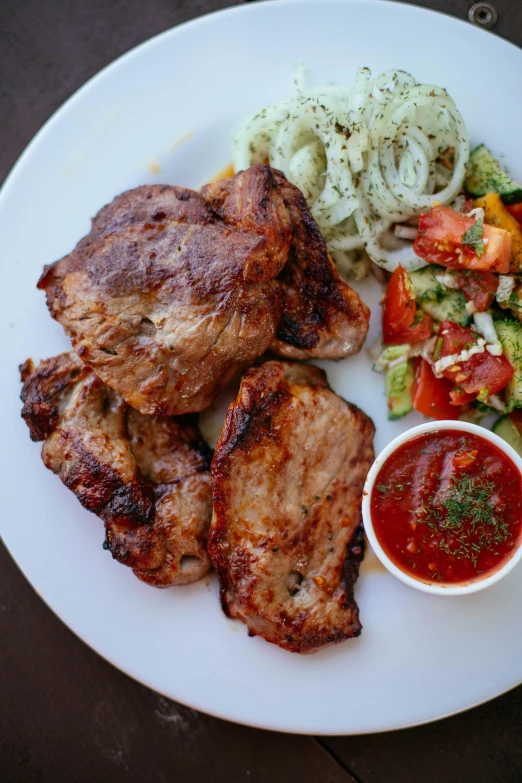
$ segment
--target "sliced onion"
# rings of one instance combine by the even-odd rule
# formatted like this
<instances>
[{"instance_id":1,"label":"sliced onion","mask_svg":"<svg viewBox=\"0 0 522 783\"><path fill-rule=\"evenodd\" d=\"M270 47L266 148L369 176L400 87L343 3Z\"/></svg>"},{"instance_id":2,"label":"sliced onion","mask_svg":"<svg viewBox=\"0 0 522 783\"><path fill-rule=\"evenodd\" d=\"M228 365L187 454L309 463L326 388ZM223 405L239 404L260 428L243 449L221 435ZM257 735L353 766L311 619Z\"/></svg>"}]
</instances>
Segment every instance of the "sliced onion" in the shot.
<instances>
[{"instance_id":1,"label":"sliced onion","mask_svg":"<svg viewBox=\"0 0 522 783\"><path fill-rule=\"evenodd\" d=\"M394 234L399 238L410 240L414 240L416 238L418 231L416 227L405 226L401 224L397 224L394 229Z\"/></svg>"},{"instance_id":2,"label":"sliced onion","mask_svg":"<svg viewBox=\"0 0 522 783\"><path fill-rule=\"evenodd\" d=\"M248 119L237 133L233 147L233 163L237 171L255 162L268 160L302 190L331 251L349 253L364 248L373 262L391 271L400 263L411 271L425 265L405 240L400 248L387 248L387 235L392 224L404 222L431 208L435 200L447 204L452 203L461 190L469 154L468 136L461 116L447 92L439 87L417 84L409 74L396 70L384 73L372 80L369 68L359 68L352 86L327 86L305 90L302 67L295 77L297 97L268 107ZM441 170L436 161L441 149L454 148L454 171ZM413 239L414 233L398 227L396 235L404 240Z\"/></svg>"},{"instance_id":3,"label":"sliced onion","mask_svg":"<svg viewBox=\"0 0 522 783\"><path fill-rule=\"evenodd\" d=\"M499 303L504 303L509 301L514 288L515 280L513 276L507 275L499 275L499 279L498 286L496 293L496 298Z\"/></svg>"},{"instance_id":4,"label":"sliced onion","mask_svg":"<svg viewBox=\"0 0 522 783\"><path fill-rule=\"evenodd\" d=\"M473 316L475 326L477 331L482 334L488 344L494 344L498 342L498 338L491 314L484 312L476 312Z\"/></svg>"}]
</instances>

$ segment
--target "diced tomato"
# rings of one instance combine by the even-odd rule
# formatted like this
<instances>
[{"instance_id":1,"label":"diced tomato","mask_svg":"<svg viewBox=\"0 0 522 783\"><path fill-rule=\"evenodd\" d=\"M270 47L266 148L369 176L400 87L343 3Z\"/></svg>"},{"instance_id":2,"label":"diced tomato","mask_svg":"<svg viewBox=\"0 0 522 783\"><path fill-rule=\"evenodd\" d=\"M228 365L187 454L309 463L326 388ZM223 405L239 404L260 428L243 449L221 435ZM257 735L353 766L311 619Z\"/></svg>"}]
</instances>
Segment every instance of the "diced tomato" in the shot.
<instances>
[{"instance_id":1,"label":"diced tomato","mask_svg":"<svg viewBox=\"0 0 522 783\"><path fill-rule=\"evenodd\" d=\"M522 202L517 204L511 205L505 205L505 207L510 214L520 223L522 224Z\"/></svg>"},{"instance_id":2,"label":"diced tomato","mask_svg":"<svg viewBox=\"0 0 522 783\"><path fill-rule=\"evenodd\" d=\"M447 320L441 323L438 334L438 340L437 345L441 339L439 352L437 358L459 353L466 348L469 348L476 344L479 337L479 334L466 327Z\"/></svg>"},{"instance_id":3,"label":"diced tomato","mask_svg":"<svg viewBox=\"0 0 522 783\"><path fill-rule=\"evenodd\" d=\"M392 274L387 286L383 303L382 315L383 338L385 343L390 343L395 336L410 327L415 318L416 306L411 284L405 270L399 265Z\"/></svg>"},{"instance_id":4,"label":"diced tomato","mask_svg":"<svg viewBox=\"0 0 522 783\"><path fill-rule=\"evenodd\" d=\"M432 326L433 322L431 317L427 314L423 312L421 320L417 322L399 335L398 343L402 343L413 344L429 338L432 334Z\"/></svg>"},{"instance_id":5,"label":"diced tomato","mask_svg":"<svg viewBox=\"0 0 522 783\"><path fill-rule=\"evenodd\" d=\"M469 467L474 463L476 459L478 454L478 450L474 449L476 450L462 451L462 450L455 452L452 462L454 467L458 469L465 469Z\"/></svg>"},{"instance_id":6,"label":"diced tomato","mask_svg":"<svg viewBox=\"0 0 522 783\"><path fill-rule=\"evenodd\" d=\"M459 406L467 404L474 401L476 398L476 394L469 394L465 392L459 387L455 387L450 393L451 403L453 405Z\"/></svg>"},{"instance_id":7,"label":"diced tomato","mask_svg":"<svg viewBox=\"0 0 522 783\"><path fill-rule=\"evenodd\" d=\"M498 285L498 276L491 272L485 271L464 270L456 274L456 281L468 301L472 301L477 311L481 312L487 309L494 300Z\"/></svg>"},{"instance_id":8,"label":"diced tomato","mask_svg":"<svg viewBox=\"0 0 522 783\"><path fill-rule=\"evenodd\" d=\"M424 415L439 419L457 419L461 412L451 403L450 394L453 384L445 378L437 378L434 374L431 367L427 361L421 359L417 368L416 377L411 390L413 408Z\"/></svg>"},{"instance_id":9,"label":"diced tomato","mask_svg":"<svg viewBox=\"0 0 522 783\"><path fill-rule=\"evenodd\" d=\"M513 374L513 369L505 356L493 356L487 350L474 354L467 360L460 362L445 369L442 374L459 386L461 390L467 394L478 394L486 388L488 395L496 394L508 383ZM478 335L469 328L445 320L441 325L439 331L439 336L442 340L439 356L442 357L457 354L472 347L477 344Z\"/></svg>"},{"instance_id":10,"label":"diced tomato","mask_svg":"<svg viewBox=\"0 0 522 783\"><path fill-rule=\"evenodd\" d=\"M420 216L418 233L413 245L414 252L421 258L429 262L443 265L451 269L470 269L492 271L499 273L508 273L510 266L512 236L509 231L485 224L484 223L482 239L484 243L483 252L479 257L472 247L462 244L463 236L475 223L474 219L458 213L449 207L437 206L428 213Z\"/></svg>"},{"instance_id":11,"label":"diced tomato","mask_svg":"<svg viewBox=\"0 0 522 783\"><path fill-rule=\"evenodd\" d=\"M513 369L505 356L492 356L487 350L482 353L473 355L468 361L461 364L461 370L455 373L455 379L465 392L478 394L486 388L488 396L497 393L506 386L513 374ZM467 376L461 380L460 375Z\"/></svg>"},{"instance_id":12,"label":"diced tomato","mask_svg":"<svg viewBox=\"0 0 522 783\"><path fill-rule=\"evenodd\" d=\"M417 309L409 277L402 267L398 266L393 273L388 283L382 309L382 322L383 340L385 344L415 343L425 339L431 335L432 320L427 314L423 314L420 321L416 320Z\"/></svg>"}]
</instances>

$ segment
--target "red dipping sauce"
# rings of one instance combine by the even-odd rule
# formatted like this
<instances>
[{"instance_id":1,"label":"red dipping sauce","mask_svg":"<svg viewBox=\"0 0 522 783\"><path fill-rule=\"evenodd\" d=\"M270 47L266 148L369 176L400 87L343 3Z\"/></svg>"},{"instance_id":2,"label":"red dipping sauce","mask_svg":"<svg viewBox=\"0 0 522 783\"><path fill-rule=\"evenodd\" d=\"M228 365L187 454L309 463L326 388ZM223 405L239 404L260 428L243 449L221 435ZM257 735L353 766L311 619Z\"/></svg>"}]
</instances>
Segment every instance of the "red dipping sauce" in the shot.
<instances>
[{"instance_id":1,"label":"red dipping sauce","mask_svg":"<svg viewBox=\"0 0 522 783\"><path fill-rule=\"evenodd\" d=\"M482 437L463 431L441 429L418 436L398 447L383 464L375 480L371 496L371 515L374 531L385 553L405 573L422 581L455 584L466 583L494 572L508 560L518 547L522 534L522 476L512 460L493 444Z\"/></svg>"}]
</instances>

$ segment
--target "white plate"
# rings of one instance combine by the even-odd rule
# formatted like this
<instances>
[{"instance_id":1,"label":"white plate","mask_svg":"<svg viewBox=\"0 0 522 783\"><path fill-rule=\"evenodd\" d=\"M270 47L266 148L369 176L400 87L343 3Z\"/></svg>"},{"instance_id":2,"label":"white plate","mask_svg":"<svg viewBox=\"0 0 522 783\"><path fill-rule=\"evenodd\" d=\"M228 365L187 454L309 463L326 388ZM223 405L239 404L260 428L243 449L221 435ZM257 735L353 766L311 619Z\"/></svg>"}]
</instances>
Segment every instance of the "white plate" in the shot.
<instances>
[{"instance_id":1,"label":"white plate","mask_svg":"<svg viewBox=\"0 0 522 783\"><path fill-rule=\"evenodd\" d=\"M160 35L120 59L83 87L46 125L20 159L3 190L0 207L0 255L3 265L2 343L3 362L2 527L7 546L34 588L55 612L84 641L123 671L167 696L205 712L247 724L279 730L333 734L371 732L415 724L453 713L488 699L522 681L522 567L486 592L448 600L413 591L381 569L369 553L356 589L364 630L360 637L311 656L292 655L259 639L248 638L244 625L227 620L221 612L214 577L185 588L158 591L143 584L102 550L102 522L82 509L73 495L40 463L40 444L32 444L20 415L18 364L28 356L39 359L69 348L60 326L49 318L42 294L34 288L43 266L68 252L89 227L89 218L118 192L151 181L197 186L229 161L233 127L248 113L291 92L294 64L306 62L313 82L351 81L357 65L368 65L377 73L394 66L410 70L418 80L447 86L464 116L475 142L484 141L507 160L514 175L522 179L520 152L522 52L492 35L450 18L409 6L377 1L318 0L280 1L235 8L203 18ZM381 377L373 374L365 353L337 364L322 363L335 390L364 408L377 422L377 451L402 430L421 421L413 414L403 422L387 423ZM372 331L375 335L379 318L376 290L366 293L374 306ZM191 132L192 138L174 147L176 139Z\"/></svg>"}]
</instances>

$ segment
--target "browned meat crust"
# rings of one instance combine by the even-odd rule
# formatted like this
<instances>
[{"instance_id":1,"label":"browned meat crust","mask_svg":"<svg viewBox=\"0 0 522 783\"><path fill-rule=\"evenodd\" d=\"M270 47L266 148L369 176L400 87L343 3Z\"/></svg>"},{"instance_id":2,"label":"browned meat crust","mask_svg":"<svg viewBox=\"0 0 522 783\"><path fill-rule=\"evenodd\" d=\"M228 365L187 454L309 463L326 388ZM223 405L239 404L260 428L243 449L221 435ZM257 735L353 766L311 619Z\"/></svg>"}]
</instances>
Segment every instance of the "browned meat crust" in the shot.
<instances>
[{"instance_id":1,"label":"browned meat crust","mask_svg":"<svg viewBox=\"0 0 522 783\"><path fill-rule=\"evenodd\" d=\"M210 450L200 437L195 420L191 416L151 418L128 407L118 393L108 387L72 352L43 361L35 370L30 359L21 368L24 384L21 397L24 403L22 415L28 425L33 440L43 440L42 457L44 464L59 476L64 484L74 492L84 507L101 517L106 525L105 546L117 560L129 566L141 580L158 587L193 582L209 571L210 564L206 549L206 538L211 516Z\"/></svg>"},{"instance_id":2,"label":"browned meat crust","mask_svg":"<svg viewBox=\"0 0 522 783\"><path fill-rule=\"evenodd\" d=\"M96 215L90 234L79 242L73 253L46 268L38 284L45 291L50 312L63 326L80 358L129 403L145 414L168 415L199 411L208 406L218 391L264 352L273 340L281 316L280 287L275 280L287 258L290 241L289 216L270 167L257 164L229 181L224 201L229 202L227 221L198 192L171 186L144 186L120 195Z\"/></svg>"},{"instance_id":3,"label":"browned meat crust","mask_svg":"<svg viewBox=\"0 0 522 783\"><path fill-rule=\"evenodd\" d=\"M270 361L249 371L244 377L236 400L231 404L212 462L214 512L208 542L209 554L220 578L222 606L227 614L246 623L252 635L258 635L293 652L307 653L360 634L361 626L353 589L363 555L363 539L360 508L363 484L374 456L372 443L374 428L368 416L329 390L324 373L317 368Z\"/></svg>"},{"instance_id":4,"label":"browned meat crust","mask_svg":"<svg viewBox=\"0 0 522 783\"><path fill-rule=\"evenodd\" d=\"M328 253L325 242L301 192L279 172L275 171L275 175L291 218L293 232L291 249L288 261L279 278L283 294L283 311L276 338L271 347L273 352L283 357L298 360L313 358L338 359L357 353L361 348L368 330L370 311L355 291L342 281Z\"/></svg>"},{"instance_id":5,"label":"browned meat crust","mask_svg":"<svg viewBox=\"0 0 522 783\"><path fill-rule=\"evenodd\" d=\"M96 215L90 233L80 241L72 253L46 268L37 286L46 291L49 311L63 326L80 358L108 385L120 393L125 401L145 414L171 415L204 410L222 387L271 347L277 354L294 359L345 357L359 350L367 331L369 312L356 293L340 280L302 194L279 173L260 163L232 177L207 186L200 192L165 185L145 186L123 193Z\"/></svg>"}]
</instances>

